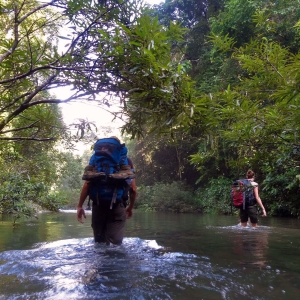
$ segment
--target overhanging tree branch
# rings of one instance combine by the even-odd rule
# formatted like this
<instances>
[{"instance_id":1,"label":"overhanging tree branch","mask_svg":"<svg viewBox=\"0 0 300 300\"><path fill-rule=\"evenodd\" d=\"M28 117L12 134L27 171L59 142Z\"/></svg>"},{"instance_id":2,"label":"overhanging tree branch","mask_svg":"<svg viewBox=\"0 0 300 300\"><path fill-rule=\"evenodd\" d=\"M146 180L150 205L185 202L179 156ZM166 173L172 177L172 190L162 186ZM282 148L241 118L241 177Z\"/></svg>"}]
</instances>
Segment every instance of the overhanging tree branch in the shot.
<instances>
[{"instance_id":1,"label":"overhanging tree branch","mask_svg":"<svg viewBox=\"0 0 300 300\"><path fill-rule=\"evenodd\" d=\"M28 103L41 91L42 91L45 86L49 85L49 84L56 76L57 75L52 75L54 76L49 77L47 81L43 84L35 89L22 103L17 109L9 113L9 115L3 119L0 123L0 133L2 130L8 123L22 112L28 108Z\"/></svg>"},{"instance_id":2,"label":"overhanging tree branch","mask_svg":"<svg viewBox=\"0 0 300 300\"><path fill-rule=\"evenodd\" d=\"M138 123L136 128L144 122L148 122L147 116L152 118L151 123L155 123L154 119L160 122L164 119L163 114L167 110L167 119L172 119L171 115L185 114L186 99L181 95L182 77L182 72L171 59L171 48L172 40L165 27L160 26L156 21L151 21L149 17L139 23L135 23L138 19L138 12L130 6L130 1L125 1L119 4L114 1L107 1L107 7L88 0L83 2L80 10L69 0L61 14L62 21L68 14L70 25L74 25L70 44L62 54L58 53L56 47L49 44L53 38L47 38L57 30L58 11L52 12L39 6L35 8L37 13L30 7L29 11L22 11L26 9L26 4L21 10L22 15L19 21L19 29L26 38L19 39L16 55L9 56L3 62L3 71L4 76L0 77L0 94L5 90L1 104L0 132L5 130L5 126L13 126L21 113L28 109L39 111L38 106L48 109L53 104L70 102L76 99L81 99L87 101L95 101L101 104L108 104L98 97L100 93L114 94L119 97L122 104L121 111L130 118L137 116ZM62 87L69 85L77 92L65 99L55 99L48 92L57 87ZM45 7L52 4L62 6L63 1L50 1ZM180 29L174 26L174 32L177 37ZM47 39L36 38L39 33ZM173 98L174 105L168 102ZM31 125L27 122L24 127ZM127 100L131 105L125 104ZM172 77L173 72L177 73Z\"/></svg>"},{"instance_id":3,"label":"overhanging tree branch","mask_svg":"<svg viewBox=\"0 0 300 300\"><path fill-rule=\"evenodd\" d=\"M3 131L1 131L1 134L5 134L15 132L22 131L26 129L33 128L35 124L36 124L40 121L36 121L31 124L27 126L25 126L21 128L14 128L9 130Z\"/></svg>"},{"instance_id":4,"label":"overhanging tree branch","mask_svg":"<svg viewBox=\"0 0 300 300\"><path fill-rule=\"evenodd\" d=\"M30 137L1 137L0 135L0 140L7 141L37 141L42 142L51 141L55 141L58 139L56 138L51 138L53 137L47 138Z\"/></svg>"}]
</instances>

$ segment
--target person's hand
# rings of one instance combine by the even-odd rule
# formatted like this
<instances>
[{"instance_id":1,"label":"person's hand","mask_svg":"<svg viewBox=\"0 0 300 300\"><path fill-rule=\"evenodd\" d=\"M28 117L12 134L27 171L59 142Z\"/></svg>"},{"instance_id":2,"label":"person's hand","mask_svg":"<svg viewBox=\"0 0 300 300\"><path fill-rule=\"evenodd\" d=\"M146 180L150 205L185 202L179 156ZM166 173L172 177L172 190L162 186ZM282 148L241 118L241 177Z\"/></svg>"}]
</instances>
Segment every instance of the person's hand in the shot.
<instances>
[{"instance_id":1,"label":"person's hand","mask_svg":"<svg viewBox=\"0 0 300 300\"><path fill-rule=\"evenodd\" d=\"M77 207L77 219L80 223L84 223L83 218L82 220L82 215L85 219L86 217L85 212L83 208L81 207Z\"/></svg>"},{"instance_id":2,"label":"person's hand","mask_svg":"<svg viewBox=\"0 0 300 300\"><path fill-rule=\"evenodd\" d=\"M129 207L127 207L126 210L126 218L128 219L132 217L133 213L133 209Z\"/></svg>"},{"instance_id":3,"label":"person's hand","mask_svg":"<svg viewBox=\"0 0 300 300\"><path fill-rule=\"evenodd\" d=\"M262 212L262 216L265 217L267 216L265 209L263 207Z\"/></svg>"}]
</instances>

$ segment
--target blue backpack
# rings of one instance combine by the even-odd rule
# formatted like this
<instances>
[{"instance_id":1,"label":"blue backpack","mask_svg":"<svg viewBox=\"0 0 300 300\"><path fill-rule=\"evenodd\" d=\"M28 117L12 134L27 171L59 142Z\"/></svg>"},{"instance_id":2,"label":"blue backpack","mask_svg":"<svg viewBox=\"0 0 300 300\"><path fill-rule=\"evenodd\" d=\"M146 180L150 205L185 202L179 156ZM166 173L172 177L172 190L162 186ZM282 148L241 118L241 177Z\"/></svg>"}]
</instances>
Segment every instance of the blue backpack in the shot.
<instances>
[{"instance_id":1,"label":"blue backpack","mask_svg":"<svg viewBox=\"0 0 300 300\"><path fill-rule=\"evenodd\" d=\"M102 172L107 175L117 173L120 169L120 165L128 165L127 152L128 152L127 148L125 144L121 144L118 139L112 138L104 138L97 141L94 146L94 154L91 156L89 164L95 167L98 172Z\"/></svg>"},{"instance_id":2,"label":"blue backpack","mask_svg":"<svg viewBox=\"0 0 300 300\"><path fill-rule=\"evenodd\" d=\"M119 200L127 200L129 187L131 181L134 177L133 171L129 165L127 155L128 150L125 144L121 144L119 140L115 138L104 138L97 141L94 146L94 152L90 159L89 165L85 169L82 179L89 181L89 198L94 201L99 205L99 201L111 201L111 206Z\"/></svg>"}]
</instances>

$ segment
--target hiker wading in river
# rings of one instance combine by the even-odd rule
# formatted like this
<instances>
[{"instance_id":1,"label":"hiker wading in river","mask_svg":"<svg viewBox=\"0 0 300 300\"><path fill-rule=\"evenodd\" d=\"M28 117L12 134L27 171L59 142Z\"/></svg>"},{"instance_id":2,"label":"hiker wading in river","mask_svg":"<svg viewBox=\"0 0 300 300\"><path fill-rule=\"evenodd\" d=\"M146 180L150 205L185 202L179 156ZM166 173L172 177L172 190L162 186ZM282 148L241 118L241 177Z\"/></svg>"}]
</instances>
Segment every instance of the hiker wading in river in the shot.
<instances>
[{"instance_id":1,"label":"hiker wading in river","mask_svg":"<svg viewBox=\"0 0 300 300\"><path fill-rule=\"evenodd\" d=\"M94 147L95 152L90 160L89 166L86 167L83 177L85 181L82 188L79 201L77 208L77 220L82 223L86 216L83 207L84 202L88 196L92 201L92 225L94 236L94 242L101 243L120 245L123 241L126 219L132 218L134 203L136 198L137 190L134 177L134 167L132 162L127 156L127 148L115 137L103 139L97 141ZM128 199L130 204L127 205Z\"/></svg>"}]
</instances>

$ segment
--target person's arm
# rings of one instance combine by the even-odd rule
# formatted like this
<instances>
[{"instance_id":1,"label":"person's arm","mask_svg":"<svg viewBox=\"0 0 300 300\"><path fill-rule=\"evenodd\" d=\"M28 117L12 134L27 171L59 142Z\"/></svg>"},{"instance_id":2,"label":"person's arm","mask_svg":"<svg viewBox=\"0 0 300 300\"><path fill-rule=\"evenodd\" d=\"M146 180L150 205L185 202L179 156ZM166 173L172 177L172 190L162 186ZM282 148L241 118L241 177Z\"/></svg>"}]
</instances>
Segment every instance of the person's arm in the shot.
<instances>
[{"instance_id":1,"label":"person's arm","mask_svg":"<svg viewBox=\"0 0 300 300\"><path fill-rule=\"evenodd\" d=\"M263 214L262 216L266 217L267 216L264 206L263 206L261 198L259 197L258 190L258 186L255 186L254 189L254 194L257 202L260 207L261 207Z\"/></svg>"},{"instance_id":2,"label":"person's arm","mask_svg":"<svg viewBox=\"0 0 300 300\"><path fill-rule=\"evenodd\" d=\"M77 219L80 223L84 223L82 219L82 215L85 219L86 217L85 212L82 206L85 200L88 195L88 181L85 181L82 188L80 196L78 205L77 206Z\"/></svg>"},{"instance_id":3,"label":"person's arm","mask_svg":"<svg viewBox=\"0 0 300 300\"><path fill-rule=\"evenodd\" d=\"M133 179L130 185L129 192L129 205L126 209L126 218L128 219L132 217L133 213L133 209L137 193L137 188L135 183L135 179Z\"/></svg>"}]
</instances>

